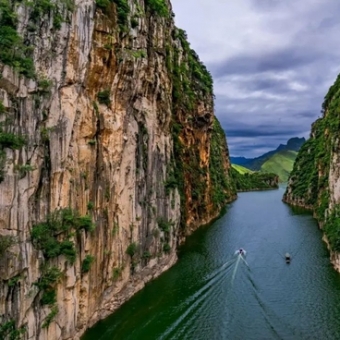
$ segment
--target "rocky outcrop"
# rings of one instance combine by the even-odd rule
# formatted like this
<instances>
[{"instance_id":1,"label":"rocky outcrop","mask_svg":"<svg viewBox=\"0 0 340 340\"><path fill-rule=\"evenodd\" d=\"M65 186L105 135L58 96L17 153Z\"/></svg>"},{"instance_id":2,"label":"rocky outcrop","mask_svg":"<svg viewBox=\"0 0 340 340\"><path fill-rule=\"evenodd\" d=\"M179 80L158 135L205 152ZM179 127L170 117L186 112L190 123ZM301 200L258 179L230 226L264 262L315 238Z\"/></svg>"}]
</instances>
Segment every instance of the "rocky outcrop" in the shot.
<instances>
[{"instance_id":1,"label":"rocky outcrop","mask_svg":"<svg viewBox=\"0 0 340 340\"><path fill-rule=\"evenodd\" d=\"M138 0L102 0L52 1L16 2L5 0L0 5L0 181L0 337L31 339L77 339L90 326L113 311L145 284L175 263L177 246L187 234L218 215L222 206L237 196L230 178L230 166L224 133L213 115L212 78L187 42L185 33L174 26L170 4L166 1Z\"/></svg>"},{"instance_id":2,"label":"rocky outcrop","mask_svg":"<svg viewBox=\"0 0 340 340\"><path fill-rule=\"evenodd\" d=\"M336 269L340 271L339 261L340 245L340 174L339 170L340 146L339 130L340 118L340 75L329 91L325 98L322 108L322 112L323 116L313 123L310 137L307 141L301 148L296 159L293 170L290 176L287 188L283 198L285 202L312 210L325 234L324 238L327 242L331 251L331 259Z\"/></svg>"}]
</instances>

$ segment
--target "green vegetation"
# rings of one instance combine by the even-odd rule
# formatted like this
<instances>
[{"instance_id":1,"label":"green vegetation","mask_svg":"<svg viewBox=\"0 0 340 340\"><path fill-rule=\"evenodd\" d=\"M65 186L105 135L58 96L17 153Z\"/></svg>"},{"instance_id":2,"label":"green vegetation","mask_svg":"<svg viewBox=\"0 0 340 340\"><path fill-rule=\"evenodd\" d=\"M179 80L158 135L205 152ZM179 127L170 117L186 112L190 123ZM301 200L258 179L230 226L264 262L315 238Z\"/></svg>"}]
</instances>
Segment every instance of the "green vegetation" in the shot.
<instances>
[{"instance_id":1,"label":"green vegetation","mask_svg":"<svg viewBox=\"0 0 340 340\"><path fill-rule=\"evenodd\" d=\"M30 78L36 78L33 60L33 49L31 45L25 43L17 31L18 18L15 10L18 3L23 3L19 0L15 1L7 0L0 0L0 60L1 62L14 68L18 73ZM60 0L55 2L50 0L37 0L33 1L28 1L24 2L24 5L31 8L28 26L28 32L36 32L44 17L49 16L53 16L53 25L54 29L60 29L64 17L61 13L61 8L65 8L69 11L73 9L73 3L69 0ZM46 87L42 92L46 92Z\"/></svg>"},{"instance_id":2,"label":"green vegetation","mask_svg":"<svg viewBox=\"0 0 340 340\"><path fill-rule=\"evenodd\" d=\"M97 118L98 116L99 118L99 109L98 105L96 101L93 101L93 108Z\"/></svg>"},{"instance_id":3,"label":"green vegetation","mask_svg":"<svg viewBox=\"0 0 340 340\"><path fill-rule=\"evenodd\" d=\"M174 166L170 166L167 173L167 178L164 184L166 192L166 195L169 195L171 191L172 190L176 188L179 180L178 177L179 175L176 173L175 172ZM177 143L179 142L177 139Z\"/></svg>"},{"instance_id":4,"label":"green vegetation","mask_svg":"<svg viewBox=\"0 0 340 340\"><path fill-rule=\"evenodd\" d=\"M122 267L117 267L113 268L112 276L112 280L115 281L121 276L123 269Z\"/></svg>"},{"instance_id":5,"label":"green vegetation","mask_svg":"<svg viewBox=\"0 0 340 340\"><path fill-rule=\"evenodd\" d=\"M12 3L10 0L0 0L0 7L0 61L12 67L21 74L29 78L33 78L35 74L34 66L32 56L32 50L30 46L25 45L22 38L17 34L17 27L18 19Z\"/></svg>"},{"instance_id":6,"label":"green vegetation","mask_svg":"<svg viewBox=\"0 0 340 340\"><path fill-rule=\"evenodd\" d=\"M62 9L66 9L68 11L73 11L74 7L74 0L59 0L55 2L51 0L37 0L33 1L27 1L25 5L32 8L30 14L29 31L33 32L37 30L39 25L44 17L49 16L53 17L53 28L58 31L61 27L61 24L65 21L64 18L65 14L62 13Z\"/></svg>"},{"instance_id":7,"label":"green vegetation","mask_svg":"<svg viewBox=\"0 0 340 340\"><path fill-rule=\"evenodd\" d=\"M10 279L9 279L8 283L8 287L14 287L20 280L22 278L21 275L16 275L18 276L15 276Z\"/></svg>"},{"instance_id":8,"label":"green vegetation","mask_svg":"<svg viewBox=\"0 0 340 340\"><path fill-rule=\"evenodd\" d=\"M94 207L94 203L91 201L90 200L87 204L87 209L90 211L92 211Z\"/></svg>"},{"instance_id":9,"label":"green vegetation","mask_svg":"<svg viewBox=\"0 0 340 340\"><path fill-rule=\"evenodd\" d=\"M340 236L339 207L335 206L332 211L328 211L329 207L329 194L328 178L330 170L331 156L337 147L337 138L339 134L340 116L340 74L333 85L329 90L322 105L323 117L317 120L312 126L311 138L302 146L298 154L292 171L289 180L289 184L284 195L284 199L290 202L299 201L299 204L304 204L313 209L317 218L323 227L333 250L340 251Z\"/></svg>"},{"instance_id":10,"label":"green vegetation","mask_svg":"<svg viewBox=\"0 0 340 340\"><path fill-rule=\"evenodd\" d=\"M116 5L117 10L118 22L120 28L124 28L127 22L128 17L130 10L127 0L112 0Z\"/></svg>"},{"instance_id":11,"label":"green vegetation","mask_svg":"<svg viewBox=\"0 0 340 340\"><path fill-rule=\"evenodd\" d=\"M51 289L51 290L44 291L40 301L41 303L41 305L53 305L57 302L56 297L56 291Z\"/></svg>"},{"instance_id":12,"label":"green vegetation","mask_svg":"<svg viewBox=\"0 0 340 340\"><path fill-rule=\"evenodd\" d=\"M42 270L42 275L35 284L42 293L41 299L40 301L42 305L52 305L57 302L56 301L56 292L55 288L60 279L62 275L62 274L59 268L55 266L51 267L49 267L45 265Z\"/></svg>"},{"instance_id":13,"label":"green vegetation","mask_svg":"<svg viewBox=\"0 0 340 340\"><path fill-rule=\"evenodd\" d=\"M36 24L40 23L41 18L50 13L54 8L54 4L49 0L39 0L39 1L28 3L32 8L30 15L30 20Z\"/></svg>"},{"instance_id":14,"label":"green vegetation","mask_svg":"<svg viewBox=\"0 0 340 340\"><path fill-rule=\"evenodd\" d=\"M136 28L139 24L138 20L136 20L138 19L134 17L133 19L132 17L130 23L132 28Z\"/></svg>"},{"instance_id":15,"label":"green vegetation","mask_svg":"<svg viewBox=\"0 0 340 340\"><path fill-rule=\"evenodd\" d=\"M60 255L65 255L68 260L73 264L76 258L76 253L73 242L69 240L73 230L79 231L79 230L83 229L87 231L92 231L94 228L91 217L87 215L81 217L78 212L68 208L64 208L49 214L46 221L33 226L31 232L31 236L34 246L41 250L47 259L56 257ZM59 241L59 235L64 235L64 241Z\"/></svg>"},{"instance_id":16,"label":"green vegetation","mask_svg":"<svg viewBox=\"0 0 340 340\"><path fill-rule=\"evenodd\" d=\"M7 148L14 150L19 149L23 146L24 146L26 142L24 138L22 136L12 133L3 131L1 125L0 128L0 150L4 150L2 149Z\"/></svg>"},{"instance_id":17,"label":"green vegetation","mask_svg":"<svg viewBox=\"0 0 340 340\"><path fill-rule=\"evenodd\" d=\"M2 321L0 324L0 339L9 340L18 340L22 339L23 335L26 331L26 327L16 328L15 321L11 320L6 322Z\"/></svg>"},{"instance_id":18,"label":"green vegetation","mask_svg":"<svg viewBox=\"0 0 340 340\"><path fill-rule=\"evenodd\" d=\"M171 227L172 227L174 223L165 219L166 218L161 217L157 219L157 221L159 229L163 231L164 232L169 233L171 231Z\"/></svg>"},{"instance_id":19,"label":"green vegetation","mask_svg":"<svg viewBox=\"0 0 340 340\"><path fill-rule=\"evenodd\" d=\"M145 251L142 256L143 259L147 259L151 258L151 255L149 251Z\"/></svg>"},{"instance_id":20,"label":"green vegetation","mask_svg":"<svg viewBox=\"0 0 340 340\"><path fill-rule=\"evenodd\" d=\"M51 309L51 311L47 316L44 321L42 325L42 328L48 328L51 323L55 317L58 313L59 311L57 306L55 304Z\"/></svg>"},{"instance_id":21,"label":"green vegetation","mask_svg":"<svg viewBox=\"0 0 340 340\"><path fill-rule=\"evenodd\" d=\"M284 152L285 151L293 151L298 152L301 147L306 141L304 137L298 138L300 137L293 137L288 140L286 144L281 144L274 150L269 151L258 157L254 158L234 157L230 157L232 163L242 166L254 171L260 171L263 164L275 155L275 154Z\"/></svg>"},{"instance_id":22,"label":"green vegetation","mask_svg":"<svg viewBox=\"0 0 340 340\"><path fill-rule=\"evenodd\" d=\"M148 160L149 152L148 154L149 141L149 137L147 128L144 123L138 122L138 132L136 135L137 139L137 143L139 146L136 150L136 173L138 174L140 170L141 169L143 169L145 173L147 170L148 164Z\"/></svg>"},{"instance_id":23,"label":"green vegetation","mask_svg":"<svg viewBox=\"0 0 340 340\"><path fill-rule=\"evenodd\" d=\"M97 94L97 98L100 104L105 104L103 105L109 106L111 104L110 95L110 91L109 89L105 89Z\"/></svg>"},{"instance_id":24,"label":"green vegetation","mask_svg":"<svg viewBox=\"0 0 340 340\"><path fill-rule=\"evenodd\" d=\"M340 205L336 205L333 209L330 215L326 218L325 223L323 229L326 235L331 247L334 251L340 252Z\"/></svg>"},{"instance_id":25,"label":"green vegetation","mask_svg":"<svg viewBox=\"0 0 340 340\"><path fill-rule=\"evenodd\" d=\"M187 40L187 35L184 30L176 28L173 34L174 38L178 39L184 52L182 58L180 58L180 52L176 47L171 52L169 45L167 48L167 61L168 69L172 72L173 80L173 91L172 95L175 106L181 105L180 106L190 111L193 109L195 102L199 99L198 94L203 95L213 95L213 81L210 73L206 68L204 64L200 61L198 56L195 51L190 48L190 44Z\"/></svg>"},{"instance_id":26,"label":"green vegetation","mask_svg":"<svg viewBox=\"0 0 340 340\"><path fill-rule=\"evenodd\" d=\"M136 243L134 242L132 243L127 247L126 252L126 253L132 257L134 256L137 251L138 247Z\"/></svg>"},{"instance_id":27,"label":"green vegetation","mask_svg":"<svg viewBox=\"0 0 340 340\"><path fill-rule=\"evenodd\" d=\"M41 276L38 281L33 284L38 287L38 288L41 293L40 304L44 306L46 305L50 306L51 310L45 319L42 325L42 328L48 328L50 324L58 313L58 308L56 304L57 300L57 296L56 287L58 283L62 277L62 272L58 267L54 266L50 267L46 264L42 268L42 272Z\"/></svg>"},{"instance_id":28,"label":"green vegetation","mask_svg":"<svg viewBox=\"0 0 340 340\"><path fill-rule=\"evenodd\" d=\"M6 107L4 106L2 101L0 99L0 115L5 113L6 111Z\"/></svg>"},{"instance_id":29,"label":"green vegetation","mask_svg":"<svg viewBox=\"0 0 340 340\"><path fill-rule=\"evenodd\" d=\"M262 172L273 173L278 174L280 182L287 182L290 172L292 171L295 159L296 159L297 153L296 151L290 151L281 151L276 153L272 156L266 161L262 164L261 169Z\"/></svg>"},{"instance_id":30,"label":"green vegetation","mask_svg":"<svg viewBox=\"0 0 340 340\"><path fill-rule=\"evenodd\" d=\"M247 168L236 164L232 164L232 168L233 168L241 174L244 175L242 174L249 173L253 173L253 171Z\"/></svg>"},{"instance_id":31,"label":"green vegetation","mask_svg":"<svg viewBox=\"0 0 340 340\"><path fill-rule=\"evenodd\" d=\"M4 179L5 175L6 157L6 153L4 149L7 148L14 150L19 149L24 146L26 142L24 138L20 135L15 134L10 132L7 132L3 131L3 127L0 123L0 184Z\"/></svg>"},{"instance_id":32,"label":"green vegetation","mask_svg":"<svg viewBox=\"0 0 340 340\"><path fill-rule=\"evenodd\" d=\"M5 151L0 149L0 183L4 180L5 176L6 157L6 155Z\"/></svg>"},{"instance_id":33,"label":"green vegetation","mask_svg":"<svg viewBox=\"0 0 340 340\"><path fill-rule=\"evenodd\" d=\"M14 237L9 235L4 235L6 236L0 235L0 261L9 249L11 247L16 243L14 242L16 242Z\"/></svg>"},{"instance_id":34,"label":"green vegetation","mask_svg":"<svg viewBox=\"0 0 340 340\"><path fill-rule=\"evenodd\" d=\"M199 150L193 147L189 149L184 147L181 137L183 129L182 123L178 114L183 111L188 115L192 115L195 103L198 102L199 96L203 96L208 93L212 95L212 78L198 58L194 51L191 50L189 44L186 39L186 33L182 30L176 28L173 34L181 44L183 51L183 57L180 56L180 50L167 46L166 51L167 58L166 62L169 73L172 74L173 90L172 89L173 109L172 134L174 143L174 147L171 166L168 170L168 177L165 184L166 192L169 194L172 189L178 188L181 198L181 226L185 229L186 212L185 203L187 199L184 192L185 180L190 183L195 183L195 189L192 193L192 199L196 200L205 189L206 183L205 175L209 169L201 169L199 162ZM202 77L197 78L196 75L201 73L205 74L206 82L202 81ZM200 70L200 72L194 72L194 70Z\"/></svg>"},{"instance_id":35,"label":"green vegetation","mask_svg":"<svg viewBox=\"0 0 340 340\"><path fill-rule=\"evenodd\" d=\"M212 201L215 207L216 208L220 208L226 204L233 187L229 179L229 173L226 169L224 163L225 165L226 159L225 150L227 150L225 134L220 124L216 118L214 118L213 127L211 134L210 155L210 160L209 169L211 181L211 193Z\"/></svg>"},{"instance_id":36,"label":"green vegetation","mask_svg":"<svg viewBox=\"0 0 340 340\"><path fill-rule=\"evenodd\" d=\"M96 0L96 4L98 8L100 8L103 12L104 13L108 12L107 11L107 9L110 4L110 0Z\"/></svg>"},{"instance_id":37,"label":"green vegetation","mask_svg":"<svg viewBox=\"0 0 340 340\"><path fill-rule=\"evenodd\" d=\"M96 0L96 5L101 9L103 13L108 15L109 13L109 7L112 2L116 5L116 9L118 21L118 24L121 31L125 31L128 20L128 17L130 12L130 8L127 0Z\"/></svg>"},{"instance_id":38,"label":"green vegetation","mask_svg":"<svg viewBox=\"0 0 340 340\"><path fill-rule=\"evenodd\" d=\"M167 5L165 1L166 0L145 0L145 4L147 8L148 8L153 12L158 15L163 17L168 16L169 13Z\"/></svg>"},{"instance_id":39,"label":"green vegetation","mask_svg":"<svg viewBox=\"0 0 340 340\"><path fill-rule=\"evenodd\" d=\"M171 249L171 246L167 243L166 242L163 246L163 250L165 253L169 253Z\"/></svg>"},{"instance_id":40,"label":"green vegetation","mask_svg":"<svg viewBox=\"0 0 340 340\"><path fill-rule=\"evenodd\" d=\"M110 191L110 187L108 183L105 189L105 193L104 196L107 202L108 201L109 201L111 196Z\"/></svg>"},{"instance_id":41,"label":"green vegetation","mask_svg":"<svg viewBox=\"0 0 340 340\"><path fill-rule=\"evenodd\" d=\"M138 49L140 50L130 50L130 52L133 57L138 59L139 58L146 58L147 56L147 51L143 49Z\"/></svg>"},{"instance_id":42,"label":"green vegetation","mask_svg":"<svg viewBox=\"0 0 340 340\"><path fill-rule=\"evenodd\" d=\"M330 156L332 148L332 141L330 137L338 132L330 129L333 124L334 120L340 120L336 116L336 111L330 111L326 118L319 119L312 125L313 135L301 148L297 156L293 169L289 178L289 183L285 196L290 190L290 195L295 199L300 200L310 207L313 207L316 213L316 217L322 221L324 220L325 210L328 206L328 175L330 167Z\"/></svg>"},{"instance_id":43,"label":"green vegetation","mask_svg":"<svg viewBox=\"0 0 340 340\"><path fill-rule=\"evenodd\" d=\"M47 144L49 141L49 134L52 128L49 128L41 127L40 131L40 135L41 141L43 144Z\"/></svg>"},{"instance_id":44,"label":"green vegetation","mask_svg":"<svg viewBox=\"0 0 340 340\"><path fill-rule=\"evenodd\" d=\"M34 170L35 168L33 167L29 164L24 164L26 165L21 165L16 167L15 169L18 170L19 174L20 174L20 178L21 178L25 177L27 173Z\"/></svg>"},{"instance_id":45,"label":"green vegetation","mask_svg":"<svg viewBox=\"0 0 340 340\"><path fill-rule=\"evenodd\" d=\"M114 222L114 224L112 230L112 235L114 236L118 234L119 230L119 226L117 222Z\"/></svg>"},{"instance_id":46,"label":"green vegetation","mask_svg":"<svg viewBox=\"0 0 340 340\"><path fill-rule=\"evenodd\" d=\"M236 169L232 168L232 177L236 186L236 191L247 191L258 190L273 189L278 188L278 177L276 174L256 172L250 173L240 174Z\"/></svg>"},{"instance_id":47,"label":"green vegetation","mask_svg":"<svg viewBox=\"0 0 340 340\"><path fill-rule=\"evenodd\" d=\"M46 94L50 93L50 92L52 85L52 81L46 78L42 78L38 80L38 89L39 93L43 95Z\"/></svg>"},{"instance_id":48,"label":"green vegetation","mask_svg":"<svg viewBox=\"0 0 340 340\"><path fill-rule=\"evenodd\" d=\"M10 149L15 150L22 148L26 143L25 138L19 134L14 134L16 133L9 132L5 130L7 120L0 122L0 184L4 180L5 176L6 158L6 154L5 147ZM0 115L6 113L6 109L1 100L0 103ZM1 54L1 28L0 26L0 56ZM1 13L1 0L0 1L0 15Z\"/></svg>"},{"instance_id":49,"label":"green vegetation","mask_svg":"<svg viewBox=\"0 0 340 340\"><path fill-rule=\"evenodd\" d=\"M229 181L228 169L225 168L226 156L226 148L225 135L217 120L212 121L212 116L210 112L203 116L198 114L197 107L204 101L207 106L213 107L213 81L210 74L195 52L190 48L185 31L175 28L172 33L172 38L177 40L181 47L174 47L170 44L166 45L166 62L167 68L172 77L172 97L173 109L171 129L174 144L171 164L168 169L165 184L166 195L169 195L174 188L178 189L181 199L181 228L185 229L188 209L194 209L194 213L197 217L204 216L211 207L207 205L208 200L203 198L209 195L213 203L213 209L218 210L231 196L231 192L235 193L233 186ZM206 132L211 139L210 158L209 164L202 163L200 145L188 140L188 130L200 131L204 127L209 128Z\"/></svg>"},{"instance_id":50,"label":"green vegetation","mask_svg":"<svg viewBox=\"0 0 340 340\"><path fill-rule=\"evenodd\" d=\"M83 260L81 269L82 273L86 273L90 271L91 265L95 259L95 257L91 255L86 255L85 259Z\"/></svg>"}]
</instances>

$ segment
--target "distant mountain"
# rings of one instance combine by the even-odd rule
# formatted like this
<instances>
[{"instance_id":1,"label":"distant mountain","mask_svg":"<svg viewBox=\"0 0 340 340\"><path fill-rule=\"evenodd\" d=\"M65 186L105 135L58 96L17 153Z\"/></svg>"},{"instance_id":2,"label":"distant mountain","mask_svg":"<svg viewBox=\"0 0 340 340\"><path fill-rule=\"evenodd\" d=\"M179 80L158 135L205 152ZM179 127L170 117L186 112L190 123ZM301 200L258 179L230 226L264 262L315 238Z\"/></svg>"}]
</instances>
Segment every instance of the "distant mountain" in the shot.
<instances>
[{"instance_id":1,"label":"distant mountain","mask_svg":"<svg viewBox=\"0 0 340 340\"><path fill-rule=\"evenodd\" d=\"M277 149L268 152L260 156L255 158L235 157L230 157L231 163L243 166L254 171L259 171L264 163L276 153L282 151L298 151L302 145L305 141L305 138L294 137L288 140L286 145L280 144Z\"/></svg>"},{"instance_id":2,"label":"distant mountain","mask_svg":"<svg viewBox=\"0 0 340 340\"><path fill-rule=\"evenodd\" d=\"M278 148L276 149L277 151L286 150L299 151L299 150L304 142L306 141L304 137L300 138L299 137L295 137L290 139L289 139L286 145L280 144Z\"/></svg>"},{"instance_id":3,"label":"distant mountain","mask_svg":"<svg viewBox=\"0 0 340 340\"><path fill-rule=\"evenodd\" d=\"M232 164L241 166L244 168L250 169L254 171L257 171L269 173L274 173L278 175L280 182L286 182L288 178L289 174L292 170L293 166L297 153L302 145L305 141L305 138L294 137L288 140L286 144L280 144L277 149L268 152L260 156L255 158L235 157L230 157Z\"/></svg>"},{"instance_id":4,"label":"distant mountain","mask_svg":"<svg viewBox=\"0 0 340 340\"><path fill-rule=\"evenodd\" d=\"M230 157L231 162L234 164L241 165L246 164L253 160L254 159L251 159L243 157Z\"/></svg>"},{"instance_id":5,"label":"distant mountain","mask_svg":"<svg viewBox=\"0 0 340 340\"><path fill-rule=\"evenodd\" d=\"M281 182L287 182L289 175L293 168L294 162L297 155L297 151L287 150L283 150L276 153L270 157L267 161L262 164L260 172L274 173L278 175Z\"/></svg>"}]
</instances>

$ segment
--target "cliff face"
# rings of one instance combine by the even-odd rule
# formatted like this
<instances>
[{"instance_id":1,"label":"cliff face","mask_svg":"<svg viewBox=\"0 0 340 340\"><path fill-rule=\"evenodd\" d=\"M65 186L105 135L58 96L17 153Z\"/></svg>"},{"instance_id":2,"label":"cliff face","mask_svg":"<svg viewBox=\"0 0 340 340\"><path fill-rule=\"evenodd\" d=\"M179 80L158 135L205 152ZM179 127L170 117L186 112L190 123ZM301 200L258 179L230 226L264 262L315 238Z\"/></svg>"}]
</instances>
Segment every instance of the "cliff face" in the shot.
<instances>
[{"instance_id":1,"label":"cliff face","mask_svg":"<svg viewBox=\"0 0 340 340\"><path fill-rule=\"evenodd\" d=\"M140 0L104 0L50 1L18 2L3 0L0 5L0 296L0 338L47 339L76 339L90 326L113 311L151 279L176 262L176 247L186 234L217 216L222 206L236 196L229 174L230 167L224 133L214 117L211 77L190 47L183 32L174 26L170 4L166 1Z\"/></svg>"},{"instance_id":2,"label":"cliff face","mask_svg":"<svg viewBox=\"0 0 340 340\"><path fill-rule=\"evenodd\" d=\"M339 169L340 161L340 141L339 137L340 115L340 75L329 91L325 98L322 108L323 117L319 119L312 125L312 129L310 137L307 141L301 148L296 159L293 170L290 176L287 188L283 198L285 202L312 210L325 234L325 240L329 245L331 252L331 260L337 270L340 271L340 220L339 215L340 209L340 173Z\"/></svg>"}]
</instances>

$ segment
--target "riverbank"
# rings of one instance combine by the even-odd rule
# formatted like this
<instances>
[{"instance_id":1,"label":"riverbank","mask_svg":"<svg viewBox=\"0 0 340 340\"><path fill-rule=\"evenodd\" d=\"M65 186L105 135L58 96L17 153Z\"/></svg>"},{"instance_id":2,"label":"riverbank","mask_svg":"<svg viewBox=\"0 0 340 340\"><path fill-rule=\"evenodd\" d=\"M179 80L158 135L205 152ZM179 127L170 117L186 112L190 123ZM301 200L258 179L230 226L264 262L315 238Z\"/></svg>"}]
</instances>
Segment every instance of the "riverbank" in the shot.
<instances>
[{"instance_id":1,"label":"riverbank","mask_svg":"<svg viewBox=\"0 0 340 340\"><path fill-rule=\"evenodd\" d=\"M303 200L297 201L299 200L290 200L289 197L284 195L282 199L282 201L288 205L293 208L297 208L302 209L309 212L313 217L316 221L319 228L322 232L322 239L325 243L328 249L329 253L329 258L330 262L335 270L340 273L340 253L334 251L331 246L326 234L324 233L323 228L323 223L319 220L317 215L313 206L304 204Z\"/></svg>"},{"instance_id":2,"label":"riverbank","mask_svg":"<svg viewBox=\"0 0 340 340\"><path fill-rule=\"evenodd\" d=\"M274 187L272 188L256 188L241 190L241 189L236 191L239 193L244 192L260 191L264 191L277 190L280 188L278 187Z\"/></svg>"}]
</instances>

